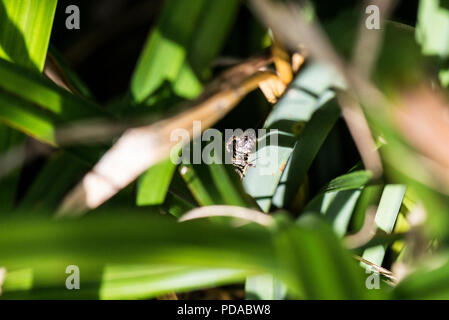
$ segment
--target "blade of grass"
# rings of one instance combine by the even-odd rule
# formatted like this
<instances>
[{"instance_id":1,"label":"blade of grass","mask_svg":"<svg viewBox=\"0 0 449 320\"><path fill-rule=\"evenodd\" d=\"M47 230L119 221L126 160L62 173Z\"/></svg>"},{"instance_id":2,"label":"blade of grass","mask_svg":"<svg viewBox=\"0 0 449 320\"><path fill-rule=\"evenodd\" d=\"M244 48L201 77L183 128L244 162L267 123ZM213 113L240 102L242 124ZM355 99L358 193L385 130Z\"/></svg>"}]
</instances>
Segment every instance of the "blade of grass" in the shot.
<instances>
[{"instance_id":1,"label":"blade of grass","mask_svg":"<svg viewBox=\"0 0 449 320\"><path fill-rule=\"evenodd\" d=\"M106 267L105 272L100 290L100 299L130 299L149 298L174 291L178 293L229 284L238 283L242 281L248 272L244 270L217 268L206 268L186 266L158 266L154 267L138 266L133 269L128 266L116 266Z\"/></svg>"},{"instance_id":2,"label":"blade of grass","mask_svg":"<svg viewBox=\"0 0 449 320\"><path fill-rule=\"evenodd\" d=\"M190 202L184 199L180 196L174 193L169 191L166 196L166 199L163 205L164 210L166 211L175 217L179 218L180 217L187 212L195 208L195 206Z\"/></svg>"},{"instance_id":3,"label":"blade of grass","mask_svg":"<svg viewBox=\"0 0 449 320\"><path fill-rule=\"evenodd\" d=\"M251 208L257 207L253 200L245 192L234 169L231 165L213 163L208 165L204 164L192 165L181 165L179 170L187 185L190 190L199 204L205 206L209 205L222 204L241 206Z\"/></svg>"},{"instance_id":4,"label":"blade of grass","mask_svg":"<svg viewBox=\"0 0 449 320\"><path fill-rule=\"evenodd\" d=\"M26 1L22 1L0 0L0 58L7 59L21 66L39 71L43 70L56 8L57 0L51 0L43 2L34 0ZM15 194L18 183L20 171L20 165L17 169L0 182L0 194L2 198L0 200L2 208L10 208L13 204L15 200ZM9 151L16 147L25 141L25 136L20 134L11 128L7 128L4 124L0 124L0 153ZM11 108L15 108L15 103L8 106L3 99L2 105ZM49 138L48 131L44 128L44 136ZM16 159L17 163L24 159ZM37 132L33 132L38 136Z\"/></svg>"},{"instance_id":5,"label":"blade of grass","mask_svg":"<svg viewBox=\"0 0 449 320\"><path fill-rule=\"evenodd\" d=\"M188 3L181 0L170 0L166 2L156 27L151 33L144 48L134 73L131 85L131 92L136 102L141 103L153 93L166 81L172 84L174 91L182 97L195 98L202 90L201 80L205 80L209 73L210 64L224 43L227 34L236 14L239 2L235 0L219 0L215 1L195 0Z\"/></svg>"},{"instance_id":6,"label":"blade of grass","mask_svg":"<svg viewBox=\"0 0 449 320\"><path fill-rule=\"evenodd\" d=\"M372 172L360 170L337 177L326 185L318 195L317 195L309 202L304 210L305 213L310 212L315 212L325 216L326 219L332 224L334 231L339 237L343 237L346 233L363 188L366 183L368 183L372 176Z\"/></svg>"},{"instance_id":7,"label":"blade of grass","mask_svg":"<svg viewBox=\"0 0 449 320\"><path fill-rule=\"evenodd\" d=\"M55 133L57 122L50 114L36 108L35 106L24 100L0 91L0 120L9 126L48 144L52 145L56 145Z\"/></svg>"},{"instance_id":8,"label":"blade of grass","mask_svg":"<svg viewBox=\"0 0 449 320\"><path fill-rule=\"evenodd\" d=\"M293 151L288 168L282 173L286 176L284 184L278 187L274 196L273 201L278 207L282 207L289 206L292 202L317 154L331 130L340 115L340 111L334 100L324 105L314 113L310 121L304 127L300 134Z\"/></svg>"},{"instance_id":9,"label":"blade of grass","mask_svg":"<svg viewBox=\"0 0 449 320\"><path fill-rule=\"evenodd\" d=\"M326 217L333 227L334 231L338 236L343 237L347 231L351 217L361 192L360 190L343 190L341 191L331 191L320 194L311 201L304 210L305 213L310 212L317 212Z\"/></svg>"},{"instance_id":10,"label":"blade of grass","mask_svg":"<svg viewBox=\"0 0 449 320\"><path fill-rule=\"evenodd\" d=\"M34 103L56 115L59 119L69 121L77 120L90 117L102 117L106 115L105 111L101 110L99 106L87 100L77 97L58 86L37 72L25 68L0 59L0 88L18 96L30 102ZM27 91L22 89L27 87Z\"/></svg>"},{"instance_id":11,"label":"blade of grass","mask_svg":"<svg viewBox=\"0 0 449 320\"><path fill-rule=\"evenodd\" d=\"M407 187L403 185L386 185L383 191L376 214L375 222L379 229L380 229L387 233L391 233L395 224L403 199ZM386 247L381 245L366 249L363 253L363 258L377 265L381 266L385 255Z\"/></svg>"},{"instance_id":12,"label":"blade of grass","mask_svg":"<svg viewBox=\"0 0 449 320\"><path fill-rule=\"evenodd\" d=\"M268 129L278 129L278 145L273 146L268 142L265 147L257 149L256 158L256 167L249 169L243 183L248 193L256 199L259 205L264 211L268 211L288 161L296 142L298 131L304 123L310 121L315 111L322 107L335 96L330 89L338 79L333 70L322 64L311 64L304 69L294 80L287 92L274 108L267 119L264 127ZM339 111L335 111L333 106L327 106L325 114L331 118L322 120L327 124L319 131L319 122L324 117L320 115L308 131L312 134L321 132L326 133L329 125L335 121ZM259 141L269 141L275 133L268 132L267 137L259 137ZM280 199L284 199L282 190L278 191ZM314 150L319 149L319 145L310 147ZM307 148L306 139L302 144ZM310 153L313 160L314 151ZM302 132L298 133L301 140Z\"/></svg>"},{"instance_id":13,"label":"blade of grass","mask_svg":"<svg viewBox=\"0 0 449 320\"><path fill-rule=\"evenodd\" d=\"M156 27L151 33L143 50L134 73L131 85L131 92L136 102L141 103L153 93L166 80L172 82L176 79L187 55L187 47L194 33L196 24L201 15L201 11L205 3L205 0L195 0L187 2L180 0L169 0L165 4Z\"/></svg>"},{"instance_id":14,"label":"blade of grass","mask_svg":"<svg viewBox=\"0 0 449 320\"><path fill-rule=\"evenodd\" d=\"M383 185L371 185L364 187L355 208L350 224L350 228L353 232L357 232L364 226L367 211L371 208L374 208L379 202L383 189Z\"/></svg>"},{"instance_id":15,"label":"blade of grass","mask_svg":"<svg viewBox=\"0 0 449 320\"><path fill-rule=\"evenodd\" d=\"M334 191L340 191L347 190L356 189L360 188L364 186L370 181L372 177L372 173L369 171L362 170L358 170L340 176L334 179L326 185L324 190L325 192Z\"/></svg>"},{"instance_id":16,"label":"blade of grass","mask_svg":"<svg viewBox=\"0 0 449 320\"><path fill-rule=\"evenodd\" d=\"M34 287L58 287L61 292L65 291L66 267L71 264L79 265L85 283L100 283L103 266L113 264L160 264L212 268L228 268L257 273L271 273L283 281L294 296L298 296L321 299L330 298L358 298L367 297L361 271L326 225L318 221L311 224L296 225L285 217L282 227L271 230L252 224L237 228L225 224L211 223L205 220L188 222L181 224L169 219L152 216L134 215L128 211L122 216L109 211L77 220L67 220L51 221L31 218L23 219L8 219L0 223L0 245L3 249L0 253L2 264L10 271L33 268ZM172 287L166 286L167 290L179 287L179 283L174 283ZM326 283L326 287L316 286L316 282ZM78 293L83 294L83 286Z\"/></svg>"},{"instance_id":17,"label":"blade of grass","mask_svg":"<svg viewBox=\"0 0 449 320\"><path fill-rule=\"evenodd\" d=\"M38 0L25 0L21 1L7 0L2 0L0 3L0 57L1 57L38 71L42 71L44 66L57 3L57 0L40 1Z\"/></svg>"},{"instance_id":18,"label":"blade of grass","mask_svg":"<svg viewBox=\"0 0 449 320\"><path fill-rule=\"evenodd\" d=\"M153 205L158 205L164 202L171 180L177 166L169 158L151 167L139 178L138 183L137 199L136 201L138 206Z\"/></svg>"},{"instance_id":19,"label":"blade of grass","mask_svg":"<svg viewBox=\"0 0 449 320\"><path fill-rule=\"evenodd\" d=\"M235 0L220 0L216 1L206 1L199 19L195 28L195 32L189 46L187 56L179 72L178 76L173 84L173 88L176 94L189 99L194 98L200 94L202 90L201 81L208 79L211 75L210 66L224 44L226 38L238 10L239 5L239 1Z\"/></svg>"},{"instance_id":20,"label":"blade of grass","mask_svg":"<svg viewBox=\"0 0 449 320\"><path fill-rule=\"evenodd\" d=\"M3 287L4 291L2 299L72 299L90 299L95 298L107 300L126 299L149 299L174 291L178 293L223 285L238 283L242 281L247 273L245 270L217 268L207 268L187 266L159 265L106 265L102 273L100 284L83 282L83 290L81 294L75 290L67 290L63 291L58 287L33 286L33 275L32 270L26 269L7 273Z\"/></svg>"}]
</instances>

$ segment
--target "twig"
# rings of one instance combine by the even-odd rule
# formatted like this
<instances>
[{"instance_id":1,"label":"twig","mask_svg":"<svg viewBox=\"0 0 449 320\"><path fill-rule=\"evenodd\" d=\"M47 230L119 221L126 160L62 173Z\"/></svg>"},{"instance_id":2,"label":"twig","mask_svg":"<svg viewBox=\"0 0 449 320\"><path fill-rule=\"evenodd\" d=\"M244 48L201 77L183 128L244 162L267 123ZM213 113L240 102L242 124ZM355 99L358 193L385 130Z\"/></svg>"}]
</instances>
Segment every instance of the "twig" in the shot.
<instances>
[{"instance_id":1,"label":"twig","mask_svg":"<svg viewBox=\"0 0 449 320\"><path fill-rule=\"evenodd\" d=\"M343 91L337 91L337 98L342 111L342 115L347 125L356 146L359 151L363 163L366 169L372 171L374 179L381 176L383 171L381 159L374 140L371 134L368 123L363 113L363 111L357 100L352 97L347 93Z\"/></svg>"},{"instance_id":2,"label":"twig","mask_svg":"<svg viewBox=\"0 0 449 320\"><path fill-rule=\"evenodd\" d=\"M169 156L171 148L179 143L171 140L171 133L177 129L187 129L192 139L194 121L201 121L202 130L209 128L236 106L240 100L250 92L258 87L259 83L275 77L272 72L257 71L264 65L268 64L272 59L253 59L226 72L219 79L211 84L197 102L196 106L169 118L150 125L127 130L114 145L100 160L96 165L68 195L64 200L56 216L79 215L102 204L134 180L149 167Z\"/></svg>"},{"instance_id":3,"label":"twig","mask_svg":"<svg viewBox=\"0 0 449 320\"><path fill-rule=\"evenodd\" d=\"M208 206L204 207L196 208L188 212L182 216L179 220L179 222L182 222L201 218L223 216L238 218L243 219L250 222L254 222L264 226L270 226L273 222L273 218L269 215L255 210L236 206L218 205Z\"/></svg>"},{"instance_id":4,"label":"twig","mask_svg":"<svg viewBox=\"0 0 449 320\"><path fill-rule=\"evenodd\" d=\"M377 226L375 223L376 208L369 208L366 213L364 223L361 229L357 233L350 235L346 236L343 240L346 247L350 249L354 249L362 246L370 241L376 234Z\"/></svg>"},{"instance_id":5,"label":"twig","mask_svg":"<svg viewBox=\"0 0 449 320\"><path fill-rule=\"evenodd\" d=\"M54 58L49 52L47 56L43 73L51 80L60 87L72 93L74 93L73 92L62 71L59 67Z\"/></svg>"},{"instance_id":6,"label":"twig","mask_svg":"<svg viewBox=\"0 0 449 320\"><path fill-rule=\"evenodd\" d=\"M398 284L398 280L396 276L391 271L387 269L377 265L359 256L355 255L354 254L354 258L362 262L363 263L368 265L373 269L387 278L394 284Z\"/></svg>"},{"instance_id":7,"label":"twig","mask_svg":"<svg viewBox=\"0 0 449 320\"><path fill-rule=\"evenodd\" d=\"M279 2L264 0L251 0L252 8L256 14L273 32L281 43L294 51L298 49L298 47L303 45L307 48L307 52L316 59L328 62L337 67L338 70L344 73L345 69L344 65L341 60L335 52L326 37L324 33L315 22L307 22L303 16L299 7L292 3L286 5Z\"/></svg>"}]
</instances>

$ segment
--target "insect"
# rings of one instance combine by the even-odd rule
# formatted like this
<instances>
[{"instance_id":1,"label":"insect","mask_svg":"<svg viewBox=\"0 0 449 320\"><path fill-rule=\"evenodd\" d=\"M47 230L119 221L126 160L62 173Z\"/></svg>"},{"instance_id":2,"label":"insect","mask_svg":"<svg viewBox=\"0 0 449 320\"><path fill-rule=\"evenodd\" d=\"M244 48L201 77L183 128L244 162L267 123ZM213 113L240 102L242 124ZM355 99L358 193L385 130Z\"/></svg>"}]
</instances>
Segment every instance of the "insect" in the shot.
<instances>
[{"instance_id":1,"label":"insect","mask_svg":"<svg viewBox=\"0 0 449 320\"><path fill-rule=\"evenodd\" d=\"M254 130L249 129L239 135L235 135L229 138L226 144L226 149L232 156L232 162L236 169L236 171L240 176L241 180L245 175L248 167L254 167L255 165L249 162L250 155L254 153L256 145L256 136Z\"/></svg>"}]
</instances>

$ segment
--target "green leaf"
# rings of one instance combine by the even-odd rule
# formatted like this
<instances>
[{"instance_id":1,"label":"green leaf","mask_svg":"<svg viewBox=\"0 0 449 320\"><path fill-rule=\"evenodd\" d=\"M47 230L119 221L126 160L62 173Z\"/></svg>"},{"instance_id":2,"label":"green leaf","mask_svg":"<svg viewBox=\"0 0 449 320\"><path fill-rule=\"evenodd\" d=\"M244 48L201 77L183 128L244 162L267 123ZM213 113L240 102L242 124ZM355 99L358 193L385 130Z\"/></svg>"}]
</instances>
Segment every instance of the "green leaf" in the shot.
<instances>
[{"instance_id":1,"label":"green leaf","mask_svg":"<svg viewBox=\"0 0 449 320\"><path fill-rule=\"evenodd\" d=\"M215 1L207 1L195 30L196 31L188 49L187 59L185 60L178 76L173 85L174 90L177 95L190 99L194 98L200 94L202 90L201 80L204 80L210 77L210 72L209 68L215 58L223 45L231 25L233 24L239 5L239 1L235 0L217 0Z\"/></svg>"},{"instance_id":2,"label":"green leaf","mask_svg":"<svg viewBox=\"0 0 449 320\"><path fill-rule=\"evenodd\" d=\"M333 69L321 64L314 63L307 66L294 80L291 86L269 115L263 128L278 130L278 145L271 145L276 132L267 131L267 136L258 137L258 143L260 147L263 140L267 142L256 151L256 168L249 168L243 183L248 193L255 198L260 207L267 213L271 205L273 196L276 192L277 205L281 205L286 196L290 197L292 193L296 193L311 161L318 151L323 139L338 116L338 108L333 104L327 104L335 95L330 88L338 83L338 77ZM299 148L307 153L301 165L295 161L295 168L289 169L288 161L294 148ZM289 181L293 189L287 190L281 182L285 182L287 177L283 172L289 171L292 175L295 169L300 169L297 174L298 182ZM299 132L299 139L296 135L303 124L310 121L314 121L306 131L306 137L302 138L303 132ZM315 120L311 120L314 112L324 106L326 110L320 116L318 113L314 116ZM285 180L281 180L281 176L285 176ZM305 140L312 137L313 141ZM297 143L297 139L303 140ZM323 128L319 129L322 124Z\"/></svg>"},{"instance_id":3,"label":"green leaf","mask_svg":"<svg viewBox=\"0 0 449 320\"><path fill-rule=\"evenodd\" d=\"M0 59L0 88L20 97L45 109L56 115L58 119L68 121L83 119L93 117L102 117L107 114L95 104L89 101L76 96L59 87L51 81L37 72L25 68ZM22 89L27 87L27 91Z\"/></svg>"},{"instance_id":4,"label":"green leaf","mask_svg":"<svg viewBox=\"0 0 449 320\"><path fill-rule=\"evenodd\" d=\"M223 45L231 25L237 12L239 1L235 0L218 0L214 1L200 0L193 0L188 2L181 0L168 0L164 7L157 25L150 34L140 57L132 79L131 92L136 102L141 103L156 91L166 81L172 84L173 89L177 95L187 98L195 98L202 90L201 80L209 76L209 67Z\"/></svg>"},{"instance_id":5,"label":"green leaf","mask_svg":"<svg viewBox=\"0 0 449 320\"><path fill-rule=\"evenodd\" d=\"M173 90L180 96L192 98L199 94L202 89L199 79L207 78L209 66L223 44L228 30L237 11L239 2L235 0L220 1L194 1L193 5L189 4L187 12L183 6L187 5L181 1L169 1L164 9L157 28L150 37L146 48L143 52L134 76L132 86L133 96L142 95L141 99L149 95L160 86L165 79L173 83ZM224 197L214 200L222 203L241 204L242 197L228 190L220 194ZM197 195L202 197L198 188L192 187ZM220 170L216 168L211 171L220 176ZM172 32L175 27L183 32ZM156 182L153 188L158 188L159 183ZM163 66L169 64L169 68ZM164 199L160 199L156 202L160 202ZM186 19L187 14L190 18ZM160 50L161 54L157 54ZM226 179L226 175L222 176Z\"/></svg>"},{"instance_id":6,"label":"green leaf","mask_svg":"<svg viewBox=\"0 0 449 320\"><path fill-rule=\"evenodd\" d=\"M331 130L340 115L340 110L335 101L330 101L314 113L311 119L304 127L299 136L288 164L283 173L284 179L280 180L284 182L277 189L272 202L277 206L289 206L292 202L299 188L303 182L310 167L317 154Z\"/></svg>"},{"instance_id":7,"label":"green leaf","mask_svg":"<svg viewBox=\"0 0 449 320\"><path fill-rule=\"evenodd\" d=\"M179 195L175 193L169 191L166 196L166 198L162 208L172 215L178 218L180 217L187 212L195 208L195 205L183 198Z\"/></svg>"},{"instance_id":8,"label":"green leaf","mask_svg":"<svg viewBox=\"0 0 449 320\"><path fill-rule=\"evenodd\" d=\"M449 43L448 39L449 33L449 7L446 1L432 0L425 1L421 0L419 6L417 24L415 34L417 42L421 45L422 53L429 56L438 56L447 62L447 59L449 55ZM449 72L447 68L447 63L440 63L439 79L441 84L446 88L449 84Z\"/></svg>"},{"instance_id":9,"label":"green leaf","mask_svg":"<svg viewBox=\"0 0 449 320\"><path fill-rule=\"evenodd\" d=\"M57 0L48 0L44 1L34 0L24 0L20 1L12 0L2 0L0 3L0 57L15 62L28 68L34 69L38 71L42 71L44 66L57 3Z\"/></svg>"},{"instance_id":10,"label":"green leaf","mask_svg":"<svg viewBox=\"0 0 449 320\"><path fill-rule=\"evenodd\" d=\"M100 299L130 299L149 298L175 291L176 293L229 284L238 283L242 281L248 272L236 269L214 268L208 268L185 266L161 265L163 266L138 266L134 267L126 266L116 266L106 267L100 291Z\"/></svg>"},{"instance_id":11,"label":"green leaf","mask_svg":"<svg viewBox=\"0 0 449 320\"><path fill-rule=\"evenodd\" d=\"M21 1L7 0L0 0L0 58L8 59L19 65L39 71L42 71L44 67L57 0L50 0L44 2L36 0ZM20 171L20 165L19 167L0 182L0 201L2 209L11 208L15 201L15 194L19 179ZM0 153L6 152L18 147L25 141L25 136L18 133L12 129L0 124ZM34 124L35 127L41 127L41 130L34 130L33 135L45 137L51 141L51 128L43 128L48 124L38 120L34 121L30 119L34 116L24 114L22 118L22 123L9 119L8 123L13 125L16 128L22 128L22 131L29 132L30 128L26 128L26 124ZM2 102L2 108L16 108L16 100L9 106L4 102L10 100L9 97L3 97ZM14 113L17 115L20 111L15 112L6 110L2 115ZM16 160L18 163L24 159L21 158Z\"/></svg>"},{"instance_id":12,"label":"green leaf","mask_svg":"<svg viewBox=\"0 0 449 320\"><path fill-rule=\"evenodd\" d=\"M377 57L375 66L373 66L373 79L375 83L384 93L393 95L404 87L420 84L423 78L427 76L426 69L426 60L421 53L421 49L415 38L415 29L411 26L387 19L382 27L382 39ZM323 22L327 34L333 45L337 48L339 53L347 59L353 58L354 50L358 33L358 28L353 28L368 17L358 6L353 6L342 10L338 10L334 18ZM429 28L429 32L432 29L430 21ZM428 2L436 2L432 0ZM421 0L425 2L428 0Z\"/></svg>"},{"instance_id":13,"label":"green leaf","mask_svg":"<svg viewBox=\"0 0 449 320\"><path fill-rule=\"evenodd\" d=\"M180 165L180 172L190 190L198 203L204 206L208 205L221 204L233 205L247 207L257 207L253 200L247 195L240 182L237 174L234 170L231 165L226 165L214 163L209 165L204 164L192 165Z\"/></svg>"},{"instance_id":14,"label":"green leaf","mask_svg":"<svg viewBox=\"0 0 449 320\"><path fill-rule=\"evenodd\" d=\"M350 224L350 228L353 232L357 232L362 228L365 221L366 214L367 210L371 207L377 206L379 202L383 189L383 185L370 185L363 188L360 196L358 200L352 216Z\"/></svg>"},{"instance_id":15,"label":"green leaf","mask_svg":"<svg viewBox=\"0 0 449 320\"><path fill-rule=\"evenodd\" d=\"M180 289L186 286L194 286L209 285L227 278L240 281L250 272L254 272L270 265L274 267L272 258L265 260L264 256L271 257L270 233L262 228L252 228L234 229L204 222L180 224L170 219L155 219L139 215L127 214L120 217L109 212L107 215L90 217L77 221L63 221L55 222L31 219L15 221L16 231L9 228L9 223L0 223L0 229L8 228L9 239L17 238L37 244L38 251L30 247L22 252L16 252L13 258L7 250L0 253L2 264L12 271L30 267L34 270L34 279L41 279L43 287L56 287L60 283L59 292L67 291L60 279L66 278L65 269L68 264L77 264L83 272L83 283L101 283L103 297L120 294L126 295L125 289L132 284L141 288L134 294L140 294L144 283L155 284L154 289L150 286L145 289L145 297L149 297L160 292L162 284L167 291ZM106 279L95 271L103 266L112 264L130 265L129 269L122 268L123 273L129 272L129 277L123 276L122 283L117 276ZM145 278L132 278L133 266L144 264L165 264L166 266L155 274L150 269L146 270ZM201 282L196 281L199 273L208 269L235 269L220 274L210 270L210 275ZM88 288L83 286L77 296L83 296ZM2 248L7 246L6 238L1 238L0 244ZM38 290L40 285L35 283L34 290ZM27 254L28 249L35 253L31 255ZM189 274L196 277L189 280ZM117 234L121 235L118 242Z\"/></svg>"},{"instance_id":16,"label":"green leaf","mask_svg":"<svg viewBox=\"0 0 449 320\"><path fill-rule=\"evenodd\" d=\"M7 273L3 287L4 291L2 298L7 299L23 298L30 299L72 299L91 298L107 300L124 299L147 299L152 298L175 291L177 293L204 288L237 283L241 282L247 274L245 270L218 268L210 268L186 266L160 265L107 265L101 276L101 283L93 282L89 283L83 282L83 291L82 295L76 290L68 290L62 291L60 287L33 286L33 275L32 270L26 269Z\"/></svg>"},{"instance_id":17,"label":"green leaf","mask_svg":"<svg viewBox=\"0 0 449 320\"><path fill-rule=\"evenodd\" d=\"M427 266L423 266L419 268L400 282L398 286L393 290L393 298L404 300L408 299L427 300L445 300L449 299L449 263L447 263L447 257L439 257L445 259L446 262L441 266L437 266L442 262L435 259L426 262Z\"/></svg>"},{"instance_id":18,"label":"green leaf","mask_svg":"<svg viewBox=\"0 0 449 320\"><path fill-rule=\"evenodd\" d=\"M435 0L421 0L419 3L417 27L416 28L416 40L421 44L422 50L425 55L436 55L446 59L449 55L449 8L445 1Z\"/></svg>"},{"instance_id":19,"label":"green leaf","mask_svg":"<svg viewBox=\"0 0 449 320\"><path fill-rule=\"evenodd\" d=\"M304 212L316 212L325 216L326 220L330 221L336 234L341 237L345 235L348 230L349 225L357 204L362 193L362 189L370 180L372 176L372 172L361 170L345 174L334 179L325 186L320 193L313 198L308 204L304 210Z\"/></svg>"},{"instance_id":20,"label":"green leaf","mask_svg":"<svg viewBox=\"0 0 449 320\"><path fill-rule=\"evenodd\" d=\"M376 214L375 221L377 227L387 233L391 233L397 218L406 190L406 186L402 185L386 185L382 194ZM386 247L381 245L364 250L363 258L377 265L381 266L385 255Z\"/></svg>"},{"instance_id":21,"label":"green leaf","mask_svg":"<svg viewBox=\"0 0 449 320\"><path fill-rule=\"evenodd\" d=\"M97 119L112 118L96 104L74 95L61 88L37 72L25 68L0 59L0 120L8 125L49 144L56 145L57 143L55 136L56 127L66 122L70 122L85 119ZM27 91L22 89L27 87Z\"/></svg>"},{"instance_id":22,"label":"green leaf","mask_svg":"<svg viewBox=\"0 0 449 320\"><path fill-rule=\"evenodd\" d=\"M54 118L50 115L37 108L32 104L24 100L0 91L0 120L9 126L37 139L52 145L56 145L55 132L57 123Z\"/></svg>"},{"instance_id":23,"label":"green leaf","mask_svg":"<svg viewBox=\"0 0 449 320\"><path fill-rule=\"evenodd\" d=\"M436 181L432 173L424 166L420 159L421 154L419 154L414 150L410 146L391 126L386 120L382 122L376 122L376 126L379 126L385 134L386 139L388 142L381 150L386 168L395 182L403 184L413 191L413 193L418 195L424 206L428 214L428 218L423 228L428 235L432 236L444 237L448 235L449 229L445 227L449 224L449 217L446 213L448 209L449 198Z\"/></svg>"},{"instance_id":24,"label":"green leaf","mask_svg":"<svg viewBox=\"0 0 449 320\"><path fill-rule=\"evenodd\" d=\"M158 205L163 203L165 199L167 191L176 168L176 166L169 158L151 167L138 179L137 206L154 205Z\"/></svg>"},{"instance_id":25,"label":"green leaf","mask_svg":"<svg viewBox=\"0 0 449 320\"><path fill-rule=\"evenodd\" d=\"M175 81L187 55L187 47L195 31L195 27L201 15L201 11L205 4L205 0L195 0L187 2L180 0L169 0L165 4L156 27L151 33L142 52L132 79L131 90L133 96L137 102L141 102L147 98L156 90L160 87L165 80L171 82Z\"/></svg>"},{"instance_id":26,"label":"green leaf","mask_svg":"<svg viewBox=\"0 0 449 320\"><path fill-rule=\"evenodd\" d=\"M348 253L341 251L339 243L327 225L322 223L317 219L312 217L301 221L297 227L302 229L299 233L296 228L289 228L277 236L275 240L277 251L281 260L288 265L287 270L296 270L292 273L287 273L284 277L286 283L300 283L298 287L288 286L289 291L297 298L320 299L339 299L368 298L370 295L364 287L363 274ZM377 293L381 295L382 291Z\"/></svg>"},{"instance_id":27,"label":"green leaf","mask_svg":"<svg viewBox=\"0 0 449 320\"><path fill-rule=\"evenodd\" d=\"M240 206L251 208L256 208L257 204L245 191L237 173L232 165L228 164L222 164L223 160L228 156L224 149L220 150L211 149L209 154L206 153L206 148L215 147L215 140L208 144L202 143L196 138L188 147L183 149L183 152L191 149L194 154L199 149L202 157L200 164L189 164L197 162L194 156L187 159L188 155L183 155L183 160L186 164L182 163L179 167L179 171L181 175L195 199L202 206L222 204Z\"/></svg>"},{"instance_id":28,"label":"green leaf","mask_svg":"<svg viewBox=\"0 0 449 320\"><path fill-rule=\"evenodd\" d=\"M385 32L383 41L383 45L380 51L375 68L373 69L375 84L387 94L395 95L395 93L405 87L411 87L418 85L422 82L423 77L427 76L426 68L429 68L427 59L425 59L421 53L421 49L417 43L415 37L414 28L397 22L387 21L385 25Z\"/></svg>"},{"instance_id":29,"label":"green leaf","mask_svg":"<svg viewBox=\"0 0 449 320\"><path fill-rule=\"evenodd\" d=\"M337 191L330 191L317 195L307 206L304 211L307 212L317 212L325 216L328 221L332 224L334 231L338 236L343 237L346 233L355 207L361 193L361 190L339 190Z\"/></svg>"},{"instance_id":30,"label":"green leaf","mask_svg":"<svg viewBox=\"0 0 449 320\"><path fill-rule=\"evenodd\" d=\"M132 214L127 210L126 214L119 215L113 212L99 212L79 220L47 220L32 218L17 218L0 221L0 259L8 271L33 269L33 291L42 288L55 288L51 296L65 292L66 266L77 265L81 270L84 283L89 284L78 291L78 296L91 295L94 287L99 290L103 278L103 267L113 265L130 266L129 273L136 272L135 265L165 265L175 267L190 267L184 275L188 275L195 268L232 269L253 274L270 273L281 280L295 297L326 299L364 298L369 297L364 286L361 270L326 225L317 220L298 225L286 218L278 227L272 230L252 224L237 228L205 220L182 223L152 215ZM165 268L165 273L151 275L156 290L175 290L183 287L180 268L179 281L161 284L175 269ZM102 291L103 296L119 294L121 284L117 282L109 291ZM231 272L228 279L237 280L244 273L236 274ZM149 289L139 297L152 296L157 293ZM126 289L130 282L124 281L122 289Z\"/></svg>"},{"instance_id":31,"label":"green leaf","mask_svg":"<svg viewBox=\"0 0 449 320\"><path fill-rule=\"evenodd\" d=\"M364 186L370 181L372 177L372 173L370 171L362 170L358 170L338 177L334 179L325 186L325 192L334 191L340 191L347 190L356 189L360 188Z\"/></svg>"}]
</instances>

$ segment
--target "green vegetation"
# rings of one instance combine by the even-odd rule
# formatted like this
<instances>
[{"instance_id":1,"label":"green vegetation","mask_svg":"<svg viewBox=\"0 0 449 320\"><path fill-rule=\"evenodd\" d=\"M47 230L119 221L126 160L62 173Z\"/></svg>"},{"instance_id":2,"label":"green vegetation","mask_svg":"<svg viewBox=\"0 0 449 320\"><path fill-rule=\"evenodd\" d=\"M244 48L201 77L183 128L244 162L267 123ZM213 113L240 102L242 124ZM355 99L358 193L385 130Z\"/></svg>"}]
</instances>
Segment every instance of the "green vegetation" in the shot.
<instances>
[{"instance_id":1,"label":"green vegetation","mask_svg":"<svg viewBox=\"0 0 449 320\"><path fill-rule=\"evenodd\" d=\"M449 9L445 1L421 0L418 8L399 6L381 13L381 30L364 30L366 11L350 1L305 1L301 5L286 6L286 1L190 0L153 1L159 3L146 40L138 45L141 51L126 75L118 72L116 76L125 78L123 90L98 99L96 90L87 84L95 82L98 64L90 64L86 84L51 35L66 26L56 24L58 14L65 14L62 0L0 0L0 272L0 299L150 299L173 293L183 299L194 290L240 289L248 299L449 299L449 126L447 90L448 78ZM174 164L169 155L178 153L180 146L170 142L170 133L179 128L194 132L193 121L202 121L202 127L219 129L222 140L226 129L278 129L278 144L268 144L255 151L256 167L249 167L242 180L231 164ZM80 267L80 290L66 289L66 267L72 265ZM259 89L271 81L272 85L287 85L274 104ZM306 59L299 71L291 66L298 55ZM285 75L282 64L294 75L290 83L281 83ZM196 143L207 146L206 141L185 141L192 149ZM208 154L208 160L216 159L217 154ZM269 162L269 168L256 164Z\"/></svg>"}]
</instances>

